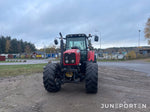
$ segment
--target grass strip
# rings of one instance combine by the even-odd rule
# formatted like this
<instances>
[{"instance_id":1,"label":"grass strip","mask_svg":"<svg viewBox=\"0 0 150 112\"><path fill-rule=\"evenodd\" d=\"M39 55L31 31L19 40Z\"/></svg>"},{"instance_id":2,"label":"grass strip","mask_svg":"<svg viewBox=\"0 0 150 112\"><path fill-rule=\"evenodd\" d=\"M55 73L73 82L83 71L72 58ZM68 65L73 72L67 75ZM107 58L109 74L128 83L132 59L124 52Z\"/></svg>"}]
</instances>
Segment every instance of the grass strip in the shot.
<instances>
[{"instance_id":1,"label":"grass strip","mask_svg":"<svg viewBox=\"0 0 150 112\"><path fill-rule=\"evenodd\" d=\"M24 75L29 74L43 72L43 66L47 65L45 64L30 64L26 65L0 65L0 77L5 77L12 76L23 75L26 74Z\"/></svg>"}]
</instances>

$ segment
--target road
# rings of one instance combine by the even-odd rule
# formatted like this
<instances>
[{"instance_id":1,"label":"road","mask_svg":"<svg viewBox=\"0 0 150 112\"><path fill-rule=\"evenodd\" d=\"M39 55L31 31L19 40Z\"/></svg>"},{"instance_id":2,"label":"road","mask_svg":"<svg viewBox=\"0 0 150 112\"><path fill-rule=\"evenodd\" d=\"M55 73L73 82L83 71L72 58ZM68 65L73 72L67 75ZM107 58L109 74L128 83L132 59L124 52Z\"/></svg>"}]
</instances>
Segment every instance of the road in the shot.
<instances>
[{"instance_id":1,"label":"road","mask_svg":"<svg viewBox=\"0 0 150 112\"><path fill-rule=\"evenodd\" d=\"M125 62L99 62L98 65L100 66L104 66L117 67L124 68L128 69L142 72L147 73L148 76L150 76L150 63L141 61L129 61Z\"/></svg>"},{"instance_id":2,"label":"road","mask_svg":"<svg viewBox=\"0 0 150 112\"><path fill-rule=\"evenodd\" d=\"M43 86L42 73L33 74L29 75L22 75L14 77L0 78L0 112L150 112L150 78L147 73L136 71L130 69L126 69L126 66L120 67L119 64L114 65L114 63L109 64L102 63L98 63L100 64L99 69L99 73L98 77L99 82L98 89L98 94L85 94L85 86L84 82L77 84L67 84L63 85L61 91L54 93L49 93L45 90ZM143 109L139 108L128 109L124 108L119 108L121 109L116 108L112 109L113 108L102 108L102 104L108 104L123 103L125 102L128 104L146 104L146 108Z\"/></svg>"},{"instance_id":3,"label":"road","mask_svg":"<svg viewBox=\"0 0 150 112\"><path fill-rule=\"evenodd\" d=\"M150 66L150 63L144 62L140 60L140 61L138 60L134 60L136 61L131 61L117 62L98 62L98 65L101 66L119 67L128 69L142 72L147 73L148 76L150 76L150 68L149 70ZM23 62L9 63L0 63L0 65L14 65L29 64L34 64L47 63L51 60L53 59L37 59L35 60L25 60L28 62Z\"/></svg>"}]
</instances>

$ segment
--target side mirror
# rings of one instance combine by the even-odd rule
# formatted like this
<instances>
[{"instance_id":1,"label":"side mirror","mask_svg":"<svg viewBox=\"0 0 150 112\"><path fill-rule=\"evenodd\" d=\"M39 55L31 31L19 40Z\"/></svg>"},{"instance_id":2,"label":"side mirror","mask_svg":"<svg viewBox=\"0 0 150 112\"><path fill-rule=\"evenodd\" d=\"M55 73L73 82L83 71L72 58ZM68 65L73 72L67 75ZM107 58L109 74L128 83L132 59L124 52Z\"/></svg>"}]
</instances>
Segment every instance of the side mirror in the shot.
<instances>
[{"instance_id":1,"label":"side mirror","mask_svg":"<svg viewBox=\"0 0 150 112\"><path fill-rule=\"evenodd\" d=\"M94 40L97 42L99 39L100 38L96 35L95 34Z\"/></svg>"},{"instance_id":2,"label":"side mirror","mask_svg":"<svg viewBox=\"0 0 150 112\"><path fill-rule=\"evenodd\" d=\"M54 41L55 45L59 44L58 43L58 40L56 38Z\"/></svg>"}]
</instances>

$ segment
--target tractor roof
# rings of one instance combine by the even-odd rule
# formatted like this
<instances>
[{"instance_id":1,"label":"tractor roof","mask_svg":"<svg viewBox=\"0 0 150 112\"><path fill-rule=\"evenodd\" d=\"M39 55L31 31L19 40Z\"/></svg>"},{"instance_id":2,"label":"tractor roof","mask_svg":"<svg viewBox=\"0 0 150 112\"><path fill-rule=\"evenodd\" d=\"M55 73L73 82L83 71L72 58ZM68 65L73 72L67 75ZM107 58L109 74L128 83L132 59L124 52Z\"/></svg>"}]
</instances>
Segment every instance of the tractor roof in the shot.
<instances>
[{"instance_id":1,"label":"tractor roof","mask_svg":"<svg viewBox=\"0 0 150 112\"><path fill-rule=\"evenodd\" d=\"M69 34L65 36L67 37L65 38L69 38L80 37L87 37L86 34Z\"/></svg>"}]
</instances>

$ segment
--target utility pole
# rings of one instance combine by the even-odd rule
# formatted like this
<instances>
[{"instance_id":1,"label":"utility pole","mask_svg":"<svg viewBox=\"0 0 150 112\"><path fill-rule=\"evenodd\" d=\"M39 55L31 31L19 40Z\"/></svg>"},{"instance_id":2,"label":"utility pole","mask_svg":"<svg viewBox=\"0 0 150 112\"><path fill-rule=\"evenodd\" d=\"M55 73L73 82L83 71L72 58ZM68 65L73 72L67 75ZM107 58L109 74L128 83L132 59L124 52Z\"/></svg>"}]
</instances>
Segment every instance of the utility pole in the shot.
<instances>
[{"instance_id":1,"label":"utility pole","mask_svg":"<svg viewBox=\"0 0 150 112\"><path fill-rule=\"evenodd\" d=\"M140 34L141 30L139 28L138 32L139 30L139 36L138 45L140 48Z\"/></svg>"},{"instance_id":2,"label":"utility pole","mask_svg":"<svg viewBox=\"0 0 150 112\"><path fill-rule=\"evenodd\" d=\"M43 41L44 49L44 58L46 58L46 47L44 42Z\"/></svg>"},{"instance_id":3,"label":"utility pole","mask_svg":"<svg viewBox=\"0 0 150 112\"><path fill-rule=\"evenodd\" d=\"M101 31L100 33L100 50L101 48Z\"/></svg>"}]
</instances>

